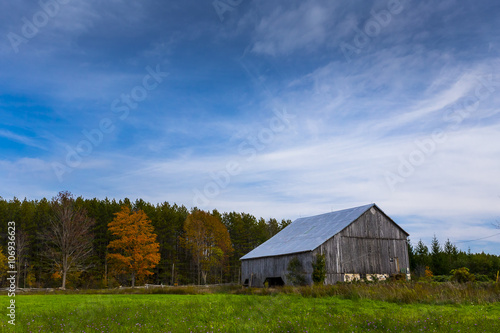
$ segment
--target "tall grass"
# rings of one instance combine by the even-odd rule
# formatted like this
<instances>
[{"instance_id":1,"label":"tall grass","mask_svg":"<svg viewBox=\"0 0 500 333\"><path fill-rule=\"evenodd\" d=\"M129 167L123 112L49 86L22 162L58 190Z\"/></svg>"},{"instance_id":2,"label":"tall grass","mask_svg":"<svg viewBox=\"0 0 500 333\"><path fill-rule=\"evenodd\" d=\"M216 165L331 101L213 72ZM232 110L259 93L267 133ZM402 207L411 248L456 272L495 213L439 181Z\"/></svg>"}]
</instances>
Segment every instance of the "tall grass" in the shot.
<instances>
[{"instance_id":1,"label":"tall grass","mask_svg":"<svg viewBox=\"0 0 500 333\"><path fill-rule=\"evenodd\" d=\"M140 294L153 294L158 295L165 294L188 295L221 294L253 295L272 296L280 294L293 294L314 298L335 296L351 300L364 299L382 301L403 304L417 303L426 304L486 304L500 301L500 283L480 282L462 284L449 282L442 283L432 282L406 282L398 281L393 282L363 283L365 282L347 283L325 286L321 285L298 287L292 287L288 286L276 288L245 288L238 285L230 285L210 287L206 286L189 286L154 288L132 288L71 291L56 290L41 292L45 294L95 294L99 295Z\"/></svg>"},{"instance_id":2,"label":"tall grass","mask_svg":"<svg viewBox=\"0 0 500 333\"><path fill-rule=\"evenodd\" d=\"M385 301L398 303L451 304L483 304L496 302L500 301L500 285L492 283L474 283L460 284L447 282L446 283L407 282L405 283L387 283L367 284L363 283L355 284L340 284L333 286L325 286L303 287L297 290L301 295L309 297L338 296L348 299L368 299Z\"/></svg>"},{"instance_id":3,"label":"tall grass","mask_svg":"<svg viewBox=\"0 0 500 333\"><path fill-rule=\"evenodd\" d=\"M232 292L238 294L264 295L289 294L297 294L307 297L321 297L338 296L342 298L354 300L359 299L366 299L383 301L406 304L414 303L431 304L486 304L500 301L500 284L490 283L473 283L461 284L448 282L444 283L424 282L400 282L366 283L349 283L326 286L285 287L272 289L260 288L253 288L239 289Z\"/></svg>"}]
</instances>

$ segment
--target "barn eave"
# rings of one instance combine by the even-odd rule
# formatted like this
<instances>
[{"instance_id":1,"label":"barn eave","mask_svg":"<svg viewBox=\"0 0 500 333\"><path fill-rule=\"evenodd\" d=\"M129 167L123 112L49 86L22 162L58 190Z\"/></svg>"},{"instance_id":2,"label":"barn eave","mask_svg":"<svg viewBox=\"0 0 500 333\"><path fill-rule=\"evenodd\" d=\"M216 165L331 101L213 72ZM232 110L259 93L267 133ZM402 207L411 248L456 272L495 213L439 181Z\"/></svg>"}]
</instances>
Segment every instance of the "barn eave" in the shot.
<instances>
[{"instance_id":1,"label":"barn eave","mask_svg":"<svg viewBox=\"0 0 500 333\"><path fill-rule=\"evenodd\" d=\"M257 257L246 258L242 257L240 259L241 261L252 260L260 259L269 258L273 257L274 258L286 256L295 255L306 253L314 252L315 250L321 246L322 245L319 246L313 250L300 251L287 253L275 255L265 255Z\"/></svg>"}]
</instances>

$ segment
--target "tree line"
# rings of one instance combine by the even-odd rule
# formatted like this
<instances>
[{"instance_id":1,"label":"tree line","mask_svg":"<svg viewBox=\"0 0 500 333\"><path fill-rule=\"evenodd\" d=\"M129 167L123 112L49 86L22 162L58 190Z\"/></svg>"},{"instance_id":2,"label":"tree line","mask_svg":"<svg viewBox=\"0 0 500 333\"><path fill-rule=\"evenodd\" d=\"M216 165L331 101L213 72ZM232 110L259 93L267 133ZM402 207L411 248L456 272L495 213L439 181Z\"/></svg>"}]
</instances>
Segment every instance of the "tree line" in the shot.
<instances>
[{"instance_id":1,"label":"tree line","mask_svg":"<svg viewBox=\"0 0 500 333\"><path fill-rule=\"evenodd\" d=\"M136 280L142 283L173 285L240 282L240 258L247 253L273 236L289 224L291 220L264 219L245 213L220 213L216 210L209 212L165 202L155 205L140 199L133 202L126 198L122 200L75 197L67 192L61 192L56 198L38 200L0 199L0 277L2 284L6 272L5 257L8 239L7 224L11 221L16 222L16 237L18 277L17 286L22 287L35 287L102 288L133 285Z\"/></svg>"},{"instance_id":2,"label":"tree line","mask_svg":"<svg viewBox=\"0 0 500 333\"><path fill-rule=\"evenodd\" d=\"M251 214L232 212L222 214L215 210L209 212L165 202L155 205L140 199L133 202L126 198L122 200L76 198L68 192L62 192L54 198L37 200L0 199L0 286L5 282L9 239L8 222L15 221L16 231L17 287L39 287L100 288L134 285L138 283L173 285L240 282L240 258L270 238L290 224L291 220L282 220L257 218ZM429 248L420 240L414 247L408 242L410 269L415 277L430 277L445 280L452 272L464 267L479 280L495 279L500 267L500 256L460 251L454 244L447 240L442 246L435 236Z\"/></svg>"},{"instance_id":3,"label":"tree line","mask_svg":"<svg viewBox=\"0 0 500 333\"><path fill-rule=\"evenodd\" d=\"M466 252L458 249L448 238L442 245L435 235L428 248L421 239L415 246L408 242L408 248L410 263L410 271L417 277L425 277L432 278L437 281L447 281L454 272L462 268L466 268L470 273L474 275L476 280L483 281L496 280L500 269L500 256L483 253L472 253L470 249Z\"/></svg>"}]
</instances>

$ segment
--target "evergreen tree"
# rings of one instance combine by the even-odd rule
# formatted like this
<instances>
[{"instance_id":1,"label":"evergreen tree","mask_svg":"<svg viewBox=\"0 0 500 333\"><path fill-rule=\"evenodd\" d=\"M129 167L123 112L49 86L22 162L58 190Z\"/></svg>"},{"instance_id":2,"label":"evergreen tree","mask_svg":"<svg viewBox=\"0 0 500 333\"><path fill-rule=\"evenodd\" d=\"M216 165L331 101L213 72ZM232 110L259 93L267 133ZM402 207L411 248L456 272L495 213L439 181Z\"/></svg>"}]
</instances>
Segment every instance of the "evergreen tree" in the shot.
<instances>
[{"instance_id":1,"label":"evergreen tree","mask_svg":"<svg viewBox=\"0 0 500 333\"><path fill-rule=\"evenodd\" d=\"M430 262L429 251L427 247L423 242L424 241L420 240L415 248L414 262L415 261L414 267L414 271L417 276L425 276L425 271L427 266L429 266Z\"/></svg>"},{"instance_id":2,"label":"evergreen tree","mask_svg":"<svg viewBox=\"0 0 500 333\"><path fill-rule=\"evenodd\" d=\"M297 286L301 286L306 284L306 280L302 263L301 262L298 258L299 257L293 257L290 261L287 267L288 273L286 276L288 281L291 285Z\"/></svg>"},{"instance_id":3,"label":"evergreen tree","mask_svg":"<svg viewBox=\"0 0 500 333\"><path fill-rule=\"evenodd\" d=\"M315 284L322 284L324 281L326 277L326 262L325 255L321 254L317 254L312 264L313 271L312 275L312 279Z\"/></svg>"},{"instance_id":4,"label":"evergreen tree","mask_svg":"<svg viewBox=\"0 0 500 333\"><path fill-rule=\"evenodd\" d=\"M445 267L441 247L436 235L434 235L432 240L431 243L431 269L435 276L436 275L441 275L448 274L448 271L445 270Z\"/></svg>"}]
</instances>

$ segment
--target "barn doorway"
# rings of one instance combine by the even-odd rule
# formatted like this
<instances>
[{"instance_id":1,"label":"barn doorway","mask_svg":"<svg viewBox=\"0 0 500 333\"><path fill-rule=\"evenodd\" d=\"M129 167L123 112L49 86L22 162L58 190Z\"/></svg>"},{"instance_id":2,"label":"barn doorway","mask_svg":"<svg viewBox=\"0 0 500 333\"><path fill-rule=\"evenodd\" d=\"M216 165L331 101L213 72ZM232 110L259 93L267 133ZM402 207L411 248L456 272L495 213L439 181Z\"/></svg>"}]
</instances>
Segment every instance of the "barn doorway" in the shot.
<instances>
[{"instance_id":1,"label":"barn doorway","mask_svg":"<svg viewBox=\"0 0 500 333\"><path fill-rule=\"evenodd\" d=\"M271 287L284 286L285 284L282 278L280 277L267 277L264 282L265 286L267 282L267 287Z\"/></svg>"}]
</instances>

